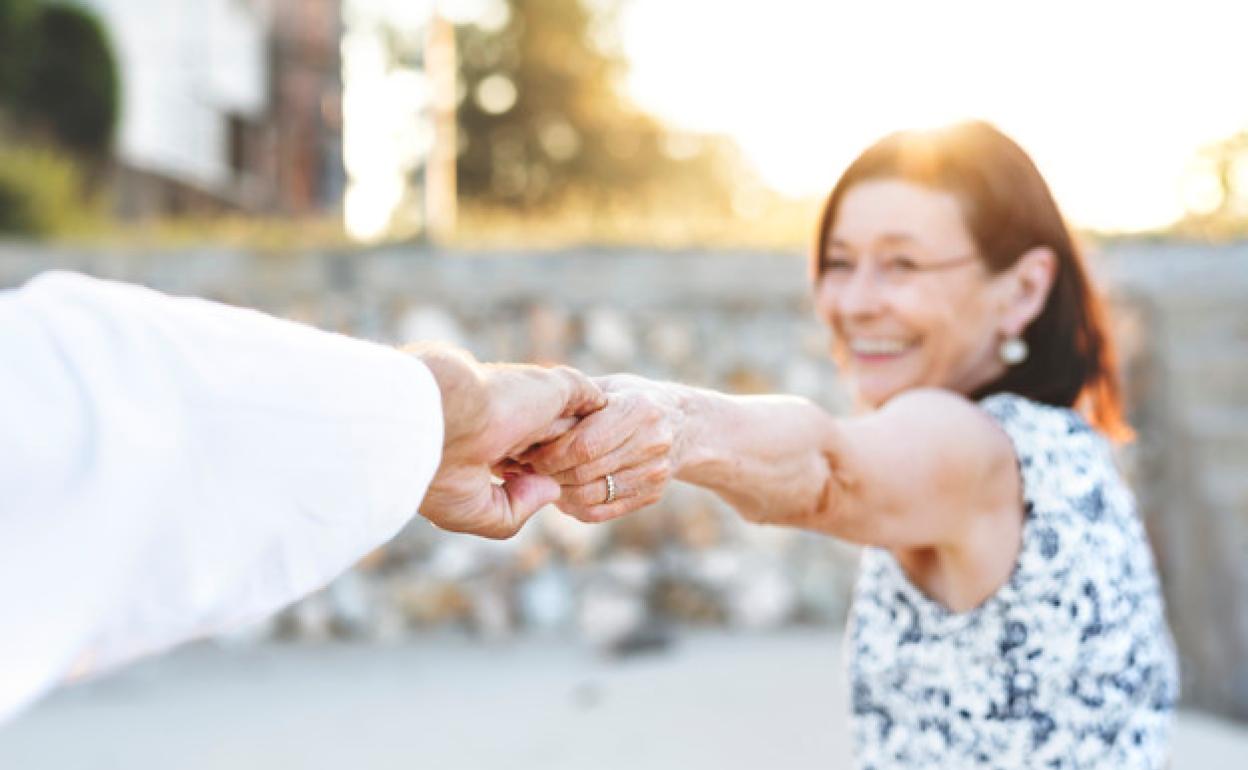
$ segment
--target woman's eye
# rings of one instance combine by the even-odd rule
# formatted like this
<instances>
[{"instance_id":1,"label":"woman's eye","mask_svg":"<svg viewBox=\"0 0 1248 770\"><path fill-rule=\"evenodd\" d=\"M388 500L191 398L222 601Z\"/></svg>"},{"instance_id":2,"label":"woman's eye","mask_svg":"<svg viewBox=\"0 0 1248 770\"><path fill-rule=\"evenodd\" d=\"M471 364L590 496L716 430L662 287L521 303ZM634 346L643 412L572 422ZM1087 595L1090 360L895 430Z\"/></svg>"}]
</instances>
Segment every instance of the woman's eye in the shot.
<instances>
[{"instance_id":1,"label":"woman's eye","mask_svg":"<svg viewBox=\"0 0 1248 770\"><path fill-rule=\"evenodd\" d=\"M914 271L918 269L918 263L911 257L904 255L897 255L889 257L886 261L887 269L891 271L901 273Z\"/></svg>"},{"instance_id":2,"label":"woman's eye","mask_svg":"<svg viewBox=\"0 0 1248 770\"><path fill-rule=\"evenodd\" d=\"M854 268L853 263L848 259L836 257L827 257L823 263L823 270L831 272L852 272Z\"/></svg>"}]
</instances>

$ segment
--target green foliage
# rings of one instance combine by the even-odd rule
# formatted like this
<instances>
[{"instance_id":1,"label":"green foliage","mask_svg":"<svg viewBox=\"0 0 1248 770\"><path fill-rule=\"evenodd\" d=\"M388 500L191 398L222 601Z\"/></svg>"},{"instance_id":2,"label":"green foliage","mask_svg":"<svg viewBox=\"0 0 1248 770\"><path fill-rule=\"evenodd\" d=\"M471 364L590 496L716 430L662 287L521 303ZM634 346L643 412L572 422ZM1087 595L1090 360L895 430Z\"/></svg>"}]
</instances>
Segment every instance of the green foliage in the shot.
<instances>
[{"instance_id":1,"label":"green foliage","mask_svg":"<svg viewBox=\"0 0 1248 770\"><path fill-rule=\"evenodd\" d=\"M34 237L71 234L89 229L99 221L101 210L86 200L82 177L74 160L59 151L43 148L23 147L0 139L0 233Z\"/></svg>"},{"instance_id":2,"label":"green foliage","mask_svg":"<svg viewBox=\"0 0 1248 770\"><path fill-rule=\"evenodd\" d=\"M523 209L550 208L572 197L606 202L622 197L669 195L722 211L730 207L732 176L740 170L734 154L719 141L693 137L672 137L663 126L631 105L617 90L625 69L623 57L600 42L612 22L609 3L595 2L592 13L586 0L509 0L510 15L501 30L487 30L470 24L456 31L463 97L457 115L461 133L457 172L459 193L464 202ZM497 96L514 93L514 102Z\"/></svg>"},{"instance_id":3,"label":"green foliage","mask_svg":"<svg viewBox=\"0 0 1248 770\"><path fill-rule=\"evenodd\" d=\"M30 49L30 38L29 31L37 10L37 0L0 0L0 109L13 104L23 80Z\"/></svg>"},{"instance_id":4,"label":"green foliage","mask_svg":"<svg viewBox=\"0 0 1248 770\"><path fill-rule=\"evenodd\" d=\"M91 155L105 155L111 148L119 113L120 84L116 62L106 32L93 14L74 6L57 4L42 7L29 24L26 60L17 68L21 78L15 94L13 111L21 125L53 138L65 148Z\"/></svg>"}]
</instances>

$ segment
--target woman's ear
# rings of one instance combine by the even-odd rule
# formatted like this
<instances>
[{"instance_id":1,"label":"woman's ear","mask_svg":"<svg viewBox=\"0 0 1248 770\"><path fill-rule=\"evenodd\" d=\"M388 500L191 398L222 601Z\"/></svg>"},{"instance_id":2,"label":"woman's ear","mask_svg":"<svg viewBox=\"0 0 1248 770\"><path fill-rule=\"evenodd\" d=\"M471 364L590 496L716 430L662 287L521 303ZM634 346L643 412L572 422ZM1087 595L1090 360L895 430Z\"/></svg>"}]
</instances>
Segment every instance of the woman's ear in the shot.
<instances>
[{"instance_id":1,"label":"woman's ear","mask_svg":"<svg viewBox=\"0 0 1248 770\"><path fill-rule=\"evenodd\" d=\"M1020 336L1025 328L1042 312L1055 280L1058 259L1052 249L1046 246L1039 246L1026 251L1005 274L1006 284L1003 300L1002 331L1007 338Z\"/></svg>"}]
</instances>

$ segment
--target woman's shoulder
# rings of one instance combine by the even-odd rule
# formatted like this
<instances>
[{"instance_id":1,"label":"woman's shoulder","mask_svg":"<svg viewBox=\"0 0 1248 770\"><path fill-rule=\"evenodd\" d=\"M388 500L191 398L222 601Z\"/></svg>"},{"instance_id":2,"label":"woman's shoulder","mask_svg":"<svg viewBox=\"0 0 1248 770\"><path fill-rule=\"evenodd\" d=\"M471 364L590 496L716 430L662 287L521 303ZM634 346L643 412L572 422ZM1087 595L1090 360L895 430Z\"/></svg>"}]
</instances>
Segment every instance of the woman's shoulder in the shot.
<instances>
[{"instance_id":1,"label":"woman's shoulder","mask_svg":"<svg viewBox=\"0 0 1248 770\"><path fill-rule=\"evenodd\" d=\"M1072 408L1044 403L1011 392L999 392L980 399L977 403L978 407L1000 425L1014 445L1020 460L1038 450L1048 453L1089 451L1104 455L1108 448L1108 441L1091 426L1084 416Z\"/></svg>"},{"instance_id":2,"label":"woman's shoulder","mask_svg":"<svg viewBox=\"0 0 1248 770\"><path fill-rule=\"evenodd\" d=\"M975 441L975 437L984 435L983 429L975 426L996 424L987 433L999 436L1002 432L1010 440L1008 446L1022 465L1038 454L1055 461L1058 454L1088 452L1105 455L1109 444L1079 412L1071 408L1043 403L1012 392L999 392L974 400L952 391L937 389L915 389L896 396L885 406L889 411L902 417L914 428L924 427L945 437L958 436L961 444ZM995 447L997 441L987 442Z\"/></svg>"},{"instance_id":3,"label":"woman's shoulder","mask_svg":"<svg viewBox=\"0 0 1248 770\"><path fill-rule=\"evenodd\" d=\"M1080 435L1095 431L1082 414L1070 407L1060 406L1040 402L1012 392L997 392L979 399L977 405L1001 423L1061 435Z\"/></svg>"},{"instance_id":4,"label":"woman's shoulder","mask_svg":"<svg viewBox=\"0 0 1248 770\"><path fill-rule=\"evenodd\" d=\"M1025 499L1030 503L1038 503L1045 499L1069 497L1090 486L1111 483L1118 486L1122 480L1111 444L1075 409L1043 403L1012 393L997 393L978 400L979 407L996 421L1010 438L1022 476Z\"/></svg>"}]
</instances>

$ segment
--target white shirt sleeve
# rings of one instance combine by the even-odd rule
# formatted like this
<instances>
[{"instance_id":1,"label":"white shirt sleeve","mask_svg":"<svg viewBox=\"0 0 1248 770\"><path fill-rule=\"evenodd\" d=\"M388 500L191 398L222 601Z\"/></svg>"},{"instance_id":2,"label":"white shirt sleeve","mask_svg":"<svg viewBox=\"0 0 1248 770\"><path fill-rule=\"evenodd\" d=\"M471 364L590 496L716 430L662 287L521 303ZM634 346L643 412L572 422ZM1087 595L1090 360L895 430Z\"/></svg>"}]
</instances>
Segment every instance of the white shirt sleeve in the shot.
<instances>
[{"instance_id":1,"label":"white shirt sleeve","mask_svg":"<svg viewBox=\"0 0 1248 770\"><path fill-rule=\"evenodd\" d=\"M443 426L440 393L427 367L400 351L207 301L168 297L146 289L64 273L47 273L14 291L0 292L0 721L72 673L95 672L191 638L255 620L320 587L393 535L414 515L440 459Z\"/></svg>"}]
</instances>

